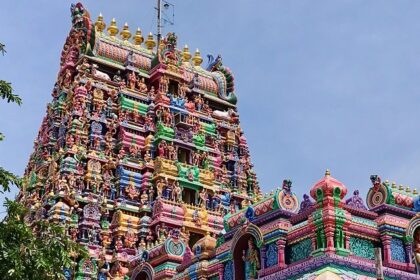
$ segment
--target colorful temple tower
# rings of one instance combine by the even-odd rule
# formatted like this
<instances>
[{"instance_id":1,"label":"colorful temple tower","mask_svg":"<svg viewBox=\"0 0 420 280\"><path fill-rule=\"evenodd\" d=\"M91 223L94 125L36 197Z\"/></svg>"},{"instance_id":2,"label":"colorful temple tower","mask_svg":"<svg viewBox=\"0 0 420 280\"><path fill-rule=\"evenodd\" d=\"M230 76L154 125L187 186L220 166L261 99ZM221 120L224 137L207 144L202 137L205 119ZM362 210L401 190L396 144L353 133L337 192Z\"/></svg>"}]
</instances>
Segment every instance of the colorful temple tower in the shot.
<instances>
[{"instance_id":1,"label":"colorful temple tower","mask_svg":"<svg viewBox=\"0 0 420 280\"><path fill-rule=\"evenodd\" d=\"M33 219L47 219L64 225L73 239L87 246L92 259L80 260L76 269L68 269L69 279L121 279L133 273L156 279L169 279L176 274L176 267L181 264L184 253L198 243L213 240L223 229L223 216L255 201L260 192L236 109L233 73L222 64L222 58L209 56L209 65L205 68L201 67L203 60L198 49L192 56L187 46L181 50L177 49L177 36L171 32L157 45L151 33L144 39L140 28L132 35L126 23L120 32L114 19L107 28L101 15L94 23L81 3L71 6L72 27L63 49L58 77L44 118L25 175L27 179L25 189L19 196L31 206Z\"/></svg>"},{"instance_id":2,"label":"colorful temple tower","mask_svg":"<svg viewBox=\"0 0 420 280\"><path fill-rule=\"evenodd\" d=\"M289 180L284 180L282 187L265 196L261 195L245 138L239 124L232 72L222 64L221 57L209 56L208 67L201 67L203 60L198 50L192 55L186 45L181 51L177 47L177 36L171 32L157 44L150 33L145 39L139 29L132 35L126 23L120 31L114 18L107 28L101 14L94 23L81 3L71 6L72 27L63 49L57 81L25 173L24 187L18 197L31 210L28 219L47 219L66 228L71 238L87 247L90 258L76 259L74 267L65 268L66 279L187 279L226 279L382 279L415 279L419 279L420 265L420 199L417 191L381 180L377 175L371 176L372 185L367 196L367 208L357 190L346 200L347 188L327 171L300 203ZM377 265L379 255L383 265Z\"/></svg>"}]
</instances>

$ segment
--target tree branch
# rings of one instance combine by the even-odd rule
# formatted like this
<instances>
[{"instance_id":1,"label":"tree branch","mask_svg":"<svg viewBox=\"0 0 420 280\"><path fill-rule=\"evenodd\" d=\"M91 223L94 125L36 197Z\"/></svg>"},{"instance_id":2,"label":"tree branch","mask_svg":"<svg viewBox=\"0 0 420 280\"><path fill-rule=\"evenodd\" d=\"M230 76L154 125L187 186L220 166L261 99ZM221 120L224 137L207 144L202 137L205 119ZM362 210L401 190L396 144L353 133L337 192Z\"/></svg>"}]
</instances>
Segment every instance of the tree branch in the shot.
<instances>
[{"instance_id":1,"label":"tree branch","mask_svg":"<svg viewBox=\"0 0 420 280\"><path fill-rule=\"evenodd\" d=\"M12 102L17 104L20 105L22 104L22 100L18 95L14 94L13 95L13 90L11 84L11 83L1 80L0 81L0 98L5 99L8 103Z\"/></svg>"},{"instance_id":2,"label":"tree branch","mask_svg":"<svg viewBox=\"0 0 420 280\"><path fill-rule=\"evenodd\" d=\"M0 168L0 186L4 187L3 188L3 191L0 191L1 192L3 192L10 191L10 187L11 185L15 185L18 187L22 186L21 185L21 178L15 175L1 167Z\"/></svg>"}]
</instances>

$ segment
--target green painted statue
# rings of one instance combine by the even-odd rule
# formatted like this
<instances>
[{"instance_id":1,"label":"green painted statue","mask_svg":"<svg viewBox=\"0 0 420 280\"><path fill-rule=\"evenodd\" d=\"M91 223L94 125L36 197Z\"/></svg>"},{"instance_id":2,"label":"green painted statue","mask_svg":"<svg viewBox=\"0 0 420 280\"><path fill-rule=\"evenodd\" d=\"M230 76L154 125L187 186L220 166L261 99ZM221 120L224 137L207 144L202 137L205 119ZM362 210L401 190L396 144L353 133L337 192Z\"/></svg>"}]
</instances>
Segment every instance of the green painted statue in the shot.
<instances>
[{"instance_id":1,"label":"green painted statue","mask_svg":"<svg viewBox=\"0 0 420 280\"><path fill-rule=\"evenodd\" d=\"M258 279L257 272L260 267L260 264L258 251L252 239L252 238L248 240L248 249L243 251L243 255L242 259L244 260L245 264L245 273L246 279Z\"/></svg>"}]
</instances>

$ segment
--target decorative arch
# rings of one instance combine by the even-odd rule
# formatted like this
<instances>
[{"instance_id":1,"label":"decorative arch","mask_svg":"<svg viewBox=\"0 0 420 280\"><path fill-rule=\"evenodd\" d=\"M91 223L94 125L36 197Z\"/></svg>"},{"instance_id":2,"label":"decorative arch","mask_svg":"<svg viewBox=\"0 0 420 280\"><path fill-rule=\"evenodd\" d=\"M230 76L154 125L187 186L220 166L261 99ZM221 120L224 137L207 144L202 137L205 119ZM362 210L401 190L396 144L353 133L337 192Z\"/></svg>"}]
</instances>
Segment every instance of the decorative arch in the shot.
<instances>
[{"instance_id":1,"label":"decorative arch","mask_svg":"<svg viewBox=\"0 0 420 280\"><path fill-rule=\"evenodd\" d=\"M420 226L420 213L417 213L410 221L408 226L406 230L406 236L413 237L414 237L415 230Z\"/></svg>"},{"instance_id":2,"label":"decorative arch","mask_svg":"<svg viewBox=\"0 0 420 280\"><path fill-rule=\"evenodd\" d=\"M255 238L255 241L258 248L260 248L263 244L263 235L260 229L255 225L251 223L236 232L232 240L231 253L232 255L239 239L245 235L250 235Z\"/></svg>"},{"instance_id":3,"label":"decorative arch","mask_svg":"<svg viewBox=\"0 0 420 280\"><path fill-rule=\"evenodd\" d=\"M145 262L135 268L132 273L131 280L153 280L154 278L154 270L152 266L149 263Z\"/></svg>"},{"instance_id":4,"label":"decorative arch","mask_svg":"<svg viewBox=\"0 0 420 280\"><path fill-rule=\"evenodd\" d=\"M233 275L233 279L246 279L245 271L245 267L244 262L242 258L244 253L248 248L248 243L250 239L256 246L258 257L260 261L260 269L262 266L261 261L260 257L261 257L259 250L263 244L263 236L261 230L254 224L251 223L236 232L233 238L232 242L231 251L231 255L233 259L233 270L232 268Z\"/></svg>"},{"instance_id":5,"label":"decorative arch","mask_svg":"<svg viewBox=\"0 0 420 280\"><path fill-rule=\"evenodd\" d=\"M405 235L406 240L410 243L410 259L412 258L411 255L412 253L414 256L414 262L416 266L417 275L418 274L420 274L420 254L418 251L418 249L420 241L420 213L417 213L410 221L408 226L406 230L406 237Z\"/></svg>"}]
</instances>

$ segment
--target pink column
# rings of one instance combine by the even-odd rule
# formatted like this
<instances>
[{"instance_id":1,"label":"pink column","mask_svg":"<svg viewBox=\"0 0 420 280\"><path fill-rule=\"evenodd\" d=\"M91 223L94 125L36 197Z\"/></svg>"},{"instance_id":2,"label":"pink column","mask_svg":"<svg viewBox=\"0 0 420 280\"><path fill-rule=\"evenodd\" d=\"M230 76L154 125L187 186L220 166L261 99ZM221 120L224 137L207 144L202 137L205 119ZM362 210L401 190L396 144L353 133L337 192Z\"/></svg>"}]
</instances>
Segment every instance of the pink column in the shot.
<instances>
[{"instance_id":1,"label":"pink column","mask_svg":"<svg viewBox=\"0 0 420 280\"><path fill-rule=\"evenodd\" d=\"M383 254L384 254L383 258L383 262L384 266L388 266L391 260L391 241L392 237L387 235L382 235L381 238L383 246Z\"/></svg>"},{"instance_id":2,"label":"pink column","mask_svg":"<svg viewBox=\"0 0 420 280\"><path fill-rule=\"evenodd\" d=\"M329 209L324 209L323 213L324 217L323 219L325 235L326 237L326 252L334 252L335 250L334 238L335 228L335 216L334 216L329 213L334 211L334 209L330 207L326 207L330 209L330 211L327 210Z\"/></svg>"},{"instance_id":3,"label":"pink column","mask_svg":"<svg viewBox=\"0 0 420 280\"><path fill-rule=\"evenodd\" d=\"M316 250L318 248L317 245L318 245L316 241L316 232L315 227L311 227L312 229L312 234L310 238L311 238L312 247L312 251Z\"/></svg>"},{"instance_id":4,"label":"pink column","mask_svg":"<svg viewBox=\"0 0 420 280\"><path fill-rule=\"evenodd\" d=\"M286 241L282 239L278 239L276 243L278 247L278 266L282 267L280 268L284 268L286 267L285 260L285 247Z\"/></svg>"},{"instance_id":5,"label":"pink column","mask_svg":"<svg viewBox=\"0 0 420 280\"><path fill-rule=\"evenodd\" d=\"M223 263L219 264L218 269L219 280L223 280L224 268L223 264L221 264Z\"/></svg>"}]
</instances>

